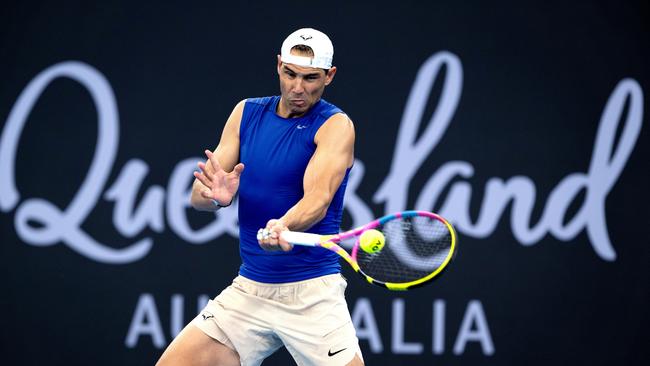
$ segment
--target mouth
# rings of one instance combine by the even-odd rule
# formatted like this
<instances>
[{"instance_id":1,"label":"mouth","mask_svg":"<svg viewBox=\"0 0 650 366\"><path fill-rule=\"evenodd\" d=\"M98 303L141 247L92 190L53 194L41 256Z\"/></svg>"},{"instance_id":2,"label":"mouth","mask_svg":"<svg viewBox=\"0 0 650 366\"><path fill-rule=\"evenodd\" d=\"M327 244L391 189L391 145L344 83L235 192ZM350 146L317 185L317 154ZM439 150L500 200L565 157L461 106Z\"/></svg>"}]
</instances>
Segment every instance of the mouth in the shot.
<instances>
[{"instance_id":1,"label":"mouth","mask_svg":"<svg viewBox=\"0 0 650 366\"><path fill-rule=\"evenodd\" d=\"M291 99L290 102L293 105L299 107L304 107L306 105L306 101L302 99Z\"/></svg>"}]
</instances>

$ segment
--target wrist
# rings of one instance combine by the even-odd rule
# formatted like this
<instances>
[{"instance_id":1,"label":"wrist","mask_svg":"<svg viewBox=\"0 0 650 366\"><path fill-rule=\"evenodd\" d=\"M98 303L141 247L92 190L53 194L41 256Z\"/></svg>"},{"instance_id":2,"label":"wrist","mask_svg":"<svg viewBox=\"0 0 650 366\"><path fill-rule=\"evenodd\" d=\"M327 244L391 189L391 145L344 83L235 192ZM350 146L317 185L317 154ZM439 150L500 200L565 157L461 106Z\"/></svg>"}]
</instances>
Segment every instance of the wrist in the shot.
<instances>
[{"instance_id":1,"label":"wrist","mask_svg":"<svg viewBox=\"0 0 650 366\"><path fill-rule=\"evenodd\" d=\"M284 217L277 219L276 225L281 227L286 230L289 230L289 228Z\"/></svg>"}]
</instances>

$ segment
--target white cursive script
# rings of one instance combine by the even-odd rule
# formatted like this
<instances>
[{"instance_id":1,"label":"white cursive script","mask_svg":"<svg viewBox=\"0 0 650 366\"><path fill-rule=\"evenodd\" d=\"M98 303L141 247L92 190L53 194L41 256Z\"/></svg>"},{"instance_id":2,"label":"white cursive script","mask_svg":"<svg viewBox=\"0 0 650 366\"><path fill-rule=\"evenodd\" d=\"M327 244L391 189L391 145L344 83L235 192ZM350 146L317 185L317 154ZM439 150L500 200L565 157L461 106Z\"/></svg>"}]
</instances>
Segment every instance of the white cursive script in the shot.
<instances>
[{"instance_id":1,"label":"white cursive script","mask_svg":"<svg viewBox=\"0 0 650 366\"><path fill-rule=\"evenodd\" d=\"M605 211L606 198L622 172L636 143L641 128L643 116L643 93L637 82L631 79L623 79L616 87L609 99L602 114L590 165L587 173L573 173L564 178L550 194L541 219L533 226L530 221L536 195L535 183L525 176L515 176L506 181L499 178L488 179L478 219L473 223L469 215L472 187L467 181L453 183L439 212L444 217L453 222L458 231L477 238L485 238L494 231L507 205L512 202L511 225L514 236L523 245L535 244L548 233L561 240L570 241L585 228L594 250L601 258L611 261L616 260L616 253L608 236ZM412 88L402 120L390 172L374 197L375 202L386 202L386 212L394 212L406 209L410 182L415 172L422 173L422 163L433 150L446 130L453 116L461 93L462 83L462 67L459 59L451 53L441 52L430 57L423 65ZM414 208L432 211L443 190L457 177L466 180L474 175L474 168L469 162L453 161L444 164L431 176L419 194ZM439 71L444 64L447 71L439 103L421 137L416 140L416 135L431 89ZM568 208L582 190L586 191L586 198L577 213L568 222L566 216ZM615 141L616 132L622 119L625 105L628 100L629 109L623 125L619 141ZM406 256L401 259L409 263L418 261L414 258ZM410 253L402 250L395 253Z\"/></svg>"},{"instance_id":2,"label":"white cursive script","mask_svg":"<svg viewBox=\"0 0 650 366\"><path fill-rule=\"evenodd\" d=\"M20 94L9 115L0 139L0 208L4 213L16 209L14 221L17 234L26 243L37 246L53 245L60 242L82 255L98 262L116 264L134 262L146 256L153 247L153 238L147 237L116 249L95 239L81 228L104 192L104 199L114 202L113 223L118 232L126 238L133 238L147 228L161 234L165 229L165 215L171 231L187 242L201 244L226 234L236 237L238 233L236 208L218 211L211 223L199 229L191 228L187 215L192 175L198 157L183 160L173 169L166 189L155 185L148 188L138 204L136 198L149 169L148 163L134 158L127 162L111 187L105 190L119 145L119 115L112 88L101 72L86 64L70 61L54 65L37 75ZM596 253L605 260L615 260L616 254L608 235L605 213L605 200L624 168L640 132L643 114L643 93L637 82L631 79L624 79L616 86L603 111L589 168L586 173L573 173L564 178L550 194L541 218L535 225L530 219L536 196L535 184L529 177L517 176L505 181L496 177L488 180L478 219L473 223L468 213L473 188L467 181L474 173L474 166L464 161L449 161L433 172L416 200L416 209L432 210L443 190L452 185L439 213L455 223L458 230L466 235L481 238L489 236L495 229L507 205L512 203L511 226L515 238L523 245L533 245L548 233L560 240L569 241L585 229ZM95 152L88 173L69 205L63 210L43 198L27 198L22 201L15 180L16 153L23 128L36 102L50 83L61 76L77 81L89 91L97 110L99 127ZM448 52L439 52L430 57L420 69L404 110L390 172L374 196L374 202L385 202L385 214L406 209L410 183L415 173L422 172L423 163L442 138L456 109L462 90L462 68L459 58ZM373 219L373 212L355 193L364 176L364 163L357 160L349 178L345 204L355 226L359 226ZM430 92L442 65L447 70L439 102L421 136L416 138ZM571 219L565 217L570 204L582 190L587 195L582 206ZM622 117L626 117L619 140L615 141L616 132ZM622 116L627 102L627 116ZM413 261L408 255L402 260ZM463 179L451 184L452 179Z\"/></svg>"}]
</instances>

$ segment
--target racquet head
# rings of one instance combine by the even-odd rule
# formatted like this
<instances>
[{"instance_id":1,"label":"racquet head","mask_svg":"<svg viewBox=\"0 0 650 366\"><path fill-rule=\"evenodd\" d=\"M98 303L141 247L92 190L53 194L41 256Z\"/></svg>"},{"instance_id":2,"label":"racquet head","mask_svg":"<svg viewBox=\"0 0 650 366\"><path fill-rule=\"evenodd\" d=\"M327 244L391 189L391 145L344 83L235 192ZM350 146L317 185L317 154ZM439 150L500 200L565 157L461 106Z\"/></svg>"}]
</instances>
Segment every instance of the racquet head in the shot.
<instances>
[{"instance_id":1,"label":"racquet head","mask_svg":"<svg viewBox=\"0 0 650 366\"><path fill-rule=\"evenodd\" d=\"M438 215L423 211L406 211L397 214L385 216L365 226L359 235L368 230L372 229L380 231L385 236L385 244L382 250L374 253L368 253L361 249L358 237L352 250L351 259L357 263L361 274L371 283L394 290L405 290L420 286L432 280L441 274L456 254L456 235L452 225Z\"/></svg>"},{"instance_id":2,"label":"racquet head","mask_svg":"<svg viewBox=\"0 0 650 366\"><path fill-rule=\"evenodd\" d=\"M290 232L282 235L286 240L294 244L319 246L335 252L345 259L357 273L358 273L369 283L392 290L407 290L426 284L441 275L457 253L456 234L451 224L437 214L424 211L404 211L394 214L385 216L375 220L362 227L332 236ZM363 233L372 229L380 231L386 240L382 249L372 254L361 249L359 238ZM350 254L337 244L351 238L356 239Z\"/></svg>"}]
</instances>

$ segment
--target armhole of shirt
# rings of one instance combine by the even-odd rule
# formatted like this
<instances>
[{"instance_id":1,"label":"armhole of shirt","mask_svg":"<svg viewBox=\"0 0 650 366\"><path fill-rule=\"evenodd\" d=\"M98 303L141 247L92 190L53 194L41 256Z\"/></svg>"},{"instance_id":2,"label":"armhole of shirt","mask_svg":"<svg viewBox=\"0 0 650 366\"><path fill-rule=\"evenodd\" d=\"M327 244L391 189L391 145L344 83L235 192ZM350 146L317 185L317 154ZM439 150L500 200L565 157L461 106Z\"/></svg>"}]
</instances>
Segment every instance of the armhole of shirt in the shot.
<instances>
[{"instance_id":1,"label":"armhole of shirt","mask_svg":"<svg viewBox=\"0 0 650 366\"><path fill-rule=\"evenodd\" d=\"M250 110L252 107L251 100L253 99L246 99L242 112L242 114L240 122L239 131L240 141L242 140L245 135L247 125L246 121L249 119L248 117L251 111Z\"/></svg>"},{"instance_id":2,"label":"armhole of shirt","mask_svg":"<svg viewBox=\"0 0 650 366\"><path fill-rule=\"evenodd\" d=\"M256 113L263 113L264 111L273 100L273 97L262 97L258 98L246 98L245 103L242 113L239 130L240 134L240 140L245 135L246 131L249 126L249 122L252 115Z\"/></svg>"}]
</instances>

